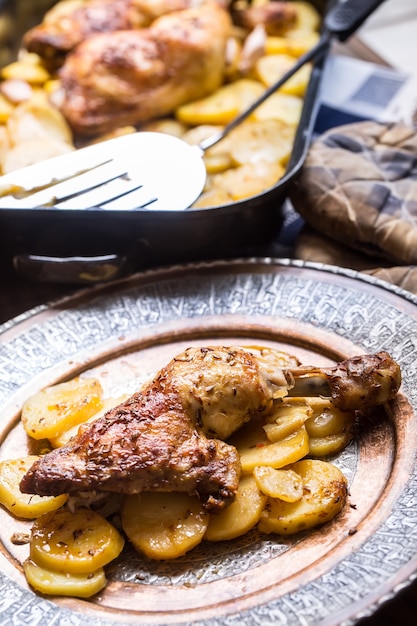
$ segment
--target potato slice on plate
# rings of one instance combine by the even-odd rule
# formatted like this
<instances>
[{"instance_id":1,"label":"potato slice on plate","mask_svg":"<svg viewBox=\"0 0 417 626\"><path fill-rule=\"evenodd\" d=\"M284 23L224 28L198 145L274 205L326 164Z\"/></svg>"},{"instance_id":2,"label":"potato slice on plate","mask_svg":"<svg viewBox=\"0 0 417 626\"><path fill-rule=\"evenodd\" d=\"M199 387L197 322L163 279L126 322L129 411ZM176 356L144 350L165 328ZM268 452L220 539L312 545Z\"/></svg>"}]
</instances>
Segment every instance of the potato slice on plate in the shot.
<instances>
[{"instance_id":1,"label":"potato slice on plate","mask_svg":"<svg viewBox=\"0 0 417 626\"><path fill-rule=\"evenodd\" d=\"M267 418L267 422L263 427L269 441L274 442L279 441L287 437L301 428L312 415L312 410L304 401L292 402L289 398L276 406Z\"/></svg>"},{"instance_id":2,"label":"potato slice on plate","mask_svg":"<svg viewBox=\"0 0 417 626\"><path fill-rule=\"evenodd\" d=\"M251 476L243 476L240 482L238 492L234 501L225 509L217 515L210 516L210 520L204 538L210 541L220 541L229 540L241 536L253 528L259 520L266 502L267 497L260 490L255 479Z\"/></svg>"},{"instance_id":3,"label":"potato slice on plate","mask_svg":"<svg viewBox=\"0 0 417 626\"><path fill-rule=\"evenodd\" d=\"M209 517L203 510L202 506L197 498L184 493L166 492L144 492L137 495L131 495L126 498L121 511L123 529L135 548L149 558L158 560L165 559L174 559L183 555L201 542L207 528Z\"/></svg>"},{"instance_id":4,"label":"potato slice on plate","mask_svg":"<svg viewBox=\"0 0 417 626\"><path fill-rule=\"evenodd\" d=\"M19 104L28 100L32 97L33 93L33 89L31 85L26 81L19 79L8 79L0 82L0 90L3 96L11 103L15 105Z\"/></svg>"},{"instance_id":5,"label":"potato slice on plate","mask_svg":"<svg viewBox=\"0 0 417 626\"><path fill-rule=\"evenodd\" d=\"M96 413L102 406L102 397L103 391L98 379L76 378L69 381L60 383L40 391L29 398L23 405L21 419L25 432L34 439L54 439L73 426L81 423Z\"/></svg>"},{"instance_id":6,"label":"potato slice on plate","mask_svg":"<svg viewBox=\"0 0 417 626\"><path fill-rule=\"evenodd\" d=\"M118 556L124 547L124 539L117 529L101 515L88 508L79 508L73 513L64 508L62 508L37 518L33 525L30 546L30 558L39 565L48 569L76 574L84 574L93 573L110 562Z\"/></svg>"},{"instance_id":7,"label":"potato slice on plate","mask_svg":"<svg viewBox=\"0 0 417 626\"><path fill-rule=\"evenodd\" d=\"M76 424L69 429L63 432L55 438L50 438L49 441L53 448L57 448L66 444L72 437L77 435L79 431L104 415L109 410L124 402L129 396L126 394L117 398L109 398L103 399L101 408L87 419L80 424Z\"/></svg>"},{"instance_id":8,"label":"potato slice on plate","mask_svg":"<svg viewBox=\"0 0 417 626\"><path fill-rule=\"evenodd\" d=\"M23 564L23 569L27 580L31 587L42 594L51 595L57 595L88 598L102 590L106 586L107 582L103 568L98 569L94 572L85 574L70 574L67 572L61 572L48 569L39 565L30 559L27 559Z\"/></svg>"},{"instance_id":9,"label":"potato slice on plate","mask_svg":"<svg viewBox=\"0 0 417 626\"><path fill-rule=\"evenodd\" d=\"M252 473L257 466L267 466L279 469L304 457L309 452L308 437L307 432L304 426L287 437L279 441L272 443L268 440L261 423L251 422L248 426L244 426L231 440L232 445L236 447L240 455L242 471L245 474Z\"/></svg>"},{"instance_id":10,"label":"potato slice on plate","mask_svg":"<svg viewBox=\"0 0 417 626\"><path fill-rule=\"evenodd\" d=\"M286 469L277 469L266 466L256 466L253 475L258 486L262 493L273 498L278 498L287 502L294 502L300 500L303 494L303 483L301 478L297 473L292 470Z\"/></svg>"},{"instance_id":11,"label":"potato slice on plate","mask_svg":"<svg viewBox=\"0 0 417 626\"><path fill-rule=\"evenodd\" d=\"M316 457L328 457L340 453L352 440L352 435L348 432L342 432L322 437L309 437L310 455Z\"/></svg>"},{"instance_id":12,"label":"potato slice on plate","mask_svg":"<svg viewBox=\"0 0 417 626\"><path fill-rule=\"evenodd\" d=\"M312 415L305 423L310 442L310 455L319 457L330 456L336 454L346 447L352 439L355 421L355 413L351 411L344 412L335 407L330 400L323 398L317 398L313 397L306 399L312 410Z\"/></svg>"},{"instance_id":13,"label":"potato slice on plate","mask_svg":"<svg viewBox=\"0 0 417 626\"><path fill-rule=\"evenodd\" d=\"M258 527L261 532L270 533L276 533L282 535L291 535L320 525L334 518L344 508L347 498L347 481L344 475L335 465L319 460L304 459L293 464L287 468L295 472L301 477L303 485L303 496L295 502L285 502L281 499L269 498L261 517Z\"/></svg>"},{"instance_id":14,"label":"potato slice on plate","mask_svg":"<svg viewBox=\"0 0 417 626\"><path fill-rule=\"evenodd\" d=\"M296 62L296 58L290 55L284 54L272 54L261 57L256 63L255 68L256 77L268 87L272 85L288 72ZM310 78L312 67L311 63L308 63L303 66L292 76L284 84L279 90L280 92L302 97L304 96Z\"/></svg>"},{"instance_id":15,"label":"potato slice on plate","mask_svg":"<svg viewBox=\"0 0 417 626\"><path fill-rule=\"evenodd\" d=\"M306 425L307 430L310 436L315 437L324 437L337 434L344 432L351 431L355 420L355 413L352 411L342 411L335 406L329 399L317 397L306 398L306 401L311 408L312 413L311 417L307 420Z\"/></svg>"},{"instance_id":16,"label":"potato slice on plate","mask_svg":"<svg viewBox=\"0 0 417 626\"><path fill-rule=\"evenodd\" d=\"M0 461L0 503L12 513L16 517L27 519L34 519L48 512L56 509L62 506L67 499L67 495L51 496L41 496L30 494L25 494L20 491L20 482L23 477L39 457L35 455L28 455L30 456L7 460Z\"/></svg>"}]
</instances>

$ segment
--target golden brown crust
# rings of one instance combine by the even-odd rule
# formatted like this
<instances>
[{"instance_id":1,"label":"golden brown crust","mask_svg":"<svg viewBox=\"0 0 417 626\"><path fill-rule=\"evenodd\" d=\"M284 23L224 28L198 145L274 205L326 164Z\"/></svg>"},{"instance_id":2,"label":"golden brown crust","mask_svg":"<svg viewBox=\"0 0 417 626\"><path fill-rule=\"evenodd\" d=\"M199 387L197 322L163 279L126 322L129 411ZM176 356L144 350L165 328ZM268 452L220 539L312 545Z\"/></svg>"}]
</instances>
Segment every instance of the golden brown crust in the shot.
<instances>
[{"instance_id":1,"label":"golden brown crust","mask_svg":"<svg viewBox=\"0 0 417 626\"><path fill-rule=\"evenodd\" d=\"M157 18L167 13L184 9L198 4L200 0L88 0L64 0L56 4L51 10L47 12L41 24L35 26L26 33L23 40L24 47L30 51L38 54L50 64L57 66L61 65L65 59L65 55L90 36L99 33L108 33L120 30L127 30L147 27Z\"/></svg>"},{"instance_id":2,"label":"golden brown crust","mask_svg":"<svg viewBox=\"0 0 417 626\"><path fill-rule=\"evenodd\" d=\"M109 131L117 126L134 125L168 114L185 102L202 97L214 91L221 85L224 73L226 45L232 23L228 12L217 4L211 3L198 8L175 12L155 20L149 28L93 35L75 49L68 57L61 72L63 99L62 111L76 132L83 135L92 135Z\"/></svg>"}]
</instances>

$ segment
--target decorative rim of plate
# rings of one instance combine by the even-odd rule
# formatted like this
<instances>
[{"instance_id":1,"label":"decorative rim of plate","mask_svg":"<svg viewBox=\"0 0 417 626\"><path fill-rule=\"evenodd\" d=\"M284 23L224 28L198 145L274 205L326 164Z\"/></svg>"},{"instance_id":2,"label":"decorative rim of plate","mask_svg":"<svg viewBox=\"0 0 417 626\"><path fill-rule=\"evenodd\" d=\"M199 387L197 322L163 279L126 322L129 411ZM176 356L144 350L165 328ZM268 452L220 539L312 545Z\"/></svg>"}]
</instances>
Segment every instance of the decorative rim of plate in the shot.
<instances>
[{"instance_id":1,"label":"decorative rim of plate","mask_svg":"<svg viewBox=\"0 0 417 626\"><path fill-rule=\"evenodd\" d=\"M225 273L232 272L233 268L245 266L248 273L257 265L285 268L285 267L318 271L333 275L337 275L379 288L407 301L413 305L417 305L417 296L401 288L369 275L345 268L316 263L270 257L253 257L228 260L222 260L172 265L168 267L150 269L119 280L113 283L82 289L71 295L31 309L0 326L0 335L24 322L52 308L59 308L68 303L80 303L92 301L113 289L115 293L133 288L136 281L145 278L149 280L148 284L152 284L162 278L166 280L177 271L184 272L227 268ZM371 615L384 603L394 597L417 578L417 573L411 569L406 573L407 567L401 566L405 573L403 578L395 584L386 586L385 592L372 603L357 611L354 616L350 615L338 623L344 626L355 624L359 619ZM239 616L239 624L257 624L262 622L255 618L246 622L244 617ZM334 617L329 616L320 621L321 624L334 624ZM90 622L99 624L109 623L104 619ZM53 621L57 624L55 615ZM233 618L229 624L234 624Z\"/></svg>"}]
</instances>

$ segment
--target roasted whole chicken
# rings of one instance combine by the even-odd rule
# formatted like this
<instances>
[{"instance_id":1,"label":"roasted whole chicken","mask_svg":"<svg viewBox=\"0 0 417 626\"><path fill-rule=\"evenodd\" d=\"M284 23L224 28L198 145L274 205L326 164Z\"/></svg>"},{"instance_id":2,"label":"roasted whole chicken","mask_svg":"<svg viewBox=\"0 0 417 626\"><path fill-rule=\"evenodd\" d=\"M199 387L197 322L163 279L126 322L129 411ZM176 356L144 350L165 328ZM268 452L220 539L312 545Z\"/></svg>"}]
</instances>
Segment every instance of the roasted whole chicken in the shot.
<instances>
[{"instance_id":1,"label":"roasted whole chicken","mask_svg":"<svg viewBox=\"0 0 417 626\"><path fill-rule=\"evenodd\" d=\"M184 492L198 495L207 513L219 512L233 500L237 492L240 473L240 460L236 449L224 440L255 416L268 413L279 400L290 393L296 396L298 380L303 388L310 379L309 395L320 394L331 396L334 404L343 410L366 409L387 402L395 396L401 383L400 367L386 352L349 359L331 368L301 367L295 358L282 367L282 354L269 349L255 349L232 347L203 347L188 349L176 357L136 394L89 425L83 427L67 444L48 453L36 461L21 481L21 492L43 495L71 494L91 490L132 494L150 490Z\"/></svg>"},{"instance_id":2,"label":"roasted whole chicken","mask_svg":"<svg viewBox=\"0 0 417 626\"><path fill-rule=\"evenodd\" d=\"M91 36L78 46L67 58L61 72L62 95L63 101L61 107L63 113L75 131L82 135L92 135L107 132L118 126L133 125L168 114L185 102L202 97L216 90L222 83L224 76L226 46L231 27L231 19L229 13L217 3L207 3L199 7L171 13L156 19L149 28L104 33Z\"/></svg>"},{"instance_id":3,"label":"roasted whole chicken","mask_svg":"<svg viewBox=\"0 0 417 626\"><path fill-rule=\"evenodd\" d=\"M206 0L62 0L46 13L41 24L35 26L26 33L23 40L23 45L27 50L38 54L53 68L59 67L64 62L66 55L78 45L93 34L103 33L147 27L157 18L167 13L197 6Z\"/></svg>"},{"instance_id":4,"label":"roasted whole chicken","mask_svg":"<svg viewBox=\"0 0 417 626\"><path fill-rule=\"evenodd\" d=\"M183 104L203 97L217 90L225 80L229 46L235 25L247 34L257 27L264 28L264 34L281 35L296 24L297 10L288 2L275 1L263 6L241 6L231 0L63 0L47 12L42 23L27 32L23 41L24 48L39 55L50 70L59 70L61 89L56 103L77 135L92 136L110 132L121 126L137 126L150 120L170 114Z\"/></svg>"}]
</instances>

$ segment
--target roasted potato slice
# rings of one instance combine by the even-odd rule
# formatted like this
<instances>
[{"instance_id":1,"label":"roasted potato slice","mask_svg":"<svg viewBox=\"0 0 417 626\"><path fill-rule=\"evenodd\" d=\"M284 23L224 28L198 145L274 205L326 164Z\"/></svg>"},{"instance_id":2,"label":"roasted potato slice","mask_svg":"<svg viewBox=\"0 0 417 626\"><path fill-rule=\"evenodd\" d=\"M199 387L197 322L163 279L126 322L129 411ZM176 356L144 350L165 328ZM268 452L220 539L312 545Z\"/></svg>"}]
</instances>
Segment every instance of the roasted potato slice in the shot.
<instances>
[{"instance_id":1,"label":"roasted potato slice","mask_svg":"<svg viewBox=\"0 0 417 626\"><path fill-rule=\"evenodd\" d=\"M205 98L184 105L178 108L176 112L177 119L184 123L194 126L206 124L224 125L231 121L241 111L245 109L263 93L264 87L261 82L250 79L242 78L224 86Z\"/></svg>"},{"instance_id":2,"label":"roasted potato slice","mask_svg":"<svg viewBox=\"0 0 417 626\"><path fill-rule=\"evenodd\" d=\"M278 164L284 167L287 162L291 153L295 134L295 130L293 126L288 125L277 119L264 119L260 120L249 120L233 131L230 137L231 150L230 151L231 157L235 165L256 164L261 162L266 163Z\"/></svg>"},{"instance_id":3,"label":"roasted potato slice","mask_svg":"<svg viewBox=\"0 0 417 626\"><path fill-rule=\"evenodd\" d=\"M306 401L312 410L312 415L306 422L306 427L310 436L315 437L324 437L349 431L351 431L355 420L355 412L351 411L342 411L336 407L329 399L323 398L306 398Z\"/></svg>"},{"instance_id":4,"label":"roasted potato slice","mask_svg":"<svg viewBox=\"0 0 417 626\"><path fill-rule=\"evenodd\" d=\"M12 114L15 108L13 103L2 93L0 93L0 123L2 124L6 123L9 118Z\"/></svg>"},{"instance_id":5,"label":"roasted potato slice","mask_svg":"<svg viewBox=\"0 0 417 626\"><path fill-rule=\"evenodd\" d=\"M37 97L16 106L7 121L7 126L11 141L15 145L21 142L34 139L41 140L56 139L72 146L72 132L63 115L53 106L46 101L42 101Z\"/></svg>"},{"instance_id":6,"label":"roasted potato slice","mask_svg":"<svg viewBox=\"0 0 417 626\"><path fill-rule=\"evenodd\" d=\"M307 431L309 435L310 455L322 457L335 455L346 447L352 441L355 422L355 411L342 411L335 407L331 401L325 398L305 398L312 410L312 415L305 423Z\"/></svg>"},{"instance_id":7,"label":"roasted potato slice","mask_svg":"<svg viewBox=\"0 0 417 626\"><path fill-rule=\"evenodd\" d=\"M260 80L266 87L270 87L292 68L297 59L291 55L283 54L270 54L262 57L256 62L255 69L256 78ZM279 90L282 93L303 97L305 93L310 77L312 69L311 63L307 63L294 73Z\"/></svg>"},{"instance_id":8,"label":"roasted potato slice","mask_svg":"<svg viewBox=\"0 0 417 626\"><path fill-rule=\"evenodd\" d=\"M67 499L67 495L51 496L41 496L30 494L23 494L20 490L20 481L33 464L39 458L33 454L28 456L9 460L4 460L0 462L0 503L12 513L16 517L28 519L34 519L50 511L52 511L62 506Z\"/></svg>"},{"instance_id":9,"label":"roasted potato slice","mask_svg":"<svg viewBox=\"0 0 417 626\"><path fill-rule=\"evenodd\" d=\"M301 478L297 473L290 469L277 469L266 466L257 466L254 470L253 475L259 488L262 493L273 498L278 498L287 502L295 502L301 499L303 492L303 483Z\"/></svg>"},{"instance_id":10,"label":"roasted potato slice","mask_svg":"<svg viewBox=\"0 0 417 626\"><path fill-rule=\"evenodd\" d=\"M284 172L283 166L278 163L270 163L261 161L256 163L248 163L221 173L213 175L211 185L211 190L217 189L225 193L234 201L238 201L252 196L262 192L271 187L281 178Z\"/></svg>"},{"instance_id":11,"label":"roasted potato slice","mask_svg":"<svg viewBox=\"0 0 417 626\"><path fill-rule=\"evenodd\" d=\"M287 467L295 472L301 477L303 484L303 497L295 502L285 502L281 499L269 498L261 517L258 527L261 532L270 533L276 533L282 535L291 535L320 525L334 518L343 508L347 499L347 481L344 475L336 466L324 461L304 459Z\"/></svg>"},{"instance_id":12,"label":"roasted potato slice","mask_svg":"<svg viewBox=\"0 0 417 626\"><path fill-rule=\"evenodd\" d=\"M298 30L307 31L318 31L320 27L321 18L317 10L310 2L303 0L293 0L292 4L296 8L297 16L297 20L295 28Z\"/></svg>"},{"instance_id":13,"label":"roasted potato slice","mask_svg":"<svg viewBox=\"0 0 417 626\"><path fill-rule=\"evenodd\" d=\"M42 65L38 56L36 55L31 56L26 54L26 57L20 60L13 62L1 69L0 76L4 79L16 79L23 80L29 83L29 84L40 85L44 83L50 78L50 74Z\"/></svg>"},{"instance_id":14,"label":"roasted potato slice","mask_svg":"<svg viewBox=\"0 0 417 626\"><path fill-rule=\"evenodd\" d=\"M3 174L6 174L49 158L50 158L71 152L75 149L67 143L52 137L44 137L43 139L39 138L24 140L9 148L3 157L2 162L2 166Z\"/></svg>"},{"instance_id":15,"label":"roasted potato slice","mask_svg":"<svg viewBox=\"0 0 417 626\"><path fill-rule=\"evenodd\" d=\"M75 597L88 598L102 590L106 586L107 582L103 568L91 573L81 574L71 574L65 571L61 572L48 569L39 565L30 559L26 559L23 564L23 568L27 581L35 590L43 594L50 595L71 596Z\"/></svg>"},{"instance_id":16,"label":"roasted potato slice","mask_svg":"<svg viewBox=\"0 0 417 626\"><path fill-rule=\"evenodd\" d=\"M341 432L339 433L322 437L309 437L309 441L310 455L314 457L328 457L336 455L344 449L352 440L352 435L347 432Z\"/></svg>"},{"instance_id":17,"label":"roasted potato slice","mask_svg":"<svg viewBox=\"0 0 417 626\"><path fill-rule=\"evenodd\" d=\"M206 167L207 173L210 174L221 172L233 167L233 163L230 152L231 146L229 136L205 151L203 156ZM182 139L191 145L197 145L204 140L216 134L222 130L223 126L216 125L204 124L190 129L182 135Z\"/></svg>"},{"instance_id":18,"label":"roasted potato slice","mask_svg":"<svg viewBox=\"0 0 417 626\"><path fill-rule=\"evenodd\" d=\"M31 85L26 81L17 78L15 79L9 79L5 80L0 83L0 89L2 94L8 101L14 105L19 104L28 100L32 97L33 93L33 89Z\"/></svg>"},{"instance_id":19,"label":"roasted potato slice","mask_svg":"<svg viewBox=\"0 0 417 626\"><path fill-rule=\"evenodd\" d=\"M31 437L38 440L43 439L54 439L73 426L81 423L96 413L102 406L102 400L103 390L98 380L78 377L67 382L60 383L42 390L30 397L24 404L22 409L21 420L26 433Z\"/></svg>"},{"instance_id":20,"label":"roasted potato slice","mask_svg":"<svg viewBox=\"0 0 417 626\"><path fill-rule=\"evenodd\" d=\"M198 199L192 204L193 208L206 208L220 206L225 204L229 204L232 200L232 196L225 190L218 188L220 189L210 189L202 193Z\"/></svg>"},{"instance_id":21,"label":"roasted potato slice","mask_svg":"<svg viewBox=\"0 0 417 626\"><path fill-rule=\"evenodd\" d=\"M70 438L77 435L80 429L90 424L97 419L103 416L105 412L120 404L128 398L128 394L126 394L117 398L109 398L103 399L101 408L87 419L81 423L73 426L68 430L62 432L61 434L54 438L50 438L49 441L53 448L57 448L66 444Z\"/></svg>"},{"instance_id":22,"label":"roasted potato slice","mask_svg":"<svg viewBox=\"0 0 417 626\"><path fill-rule=\"evenodd\" d=\"M203 510L201 504L197 498L184 493L144 492L140 494L128 496L124 503L121 511L123 528L127 536L135 548L146 556L157 560L178 558L200 543L207 529L209 517Z\"/></svg>"},{"instance_id":23,"label":"roasted potato slice","mask_svg":"<svg viewBox=\"0 0 417 626\"><path fill-rule=\"evenodd\" d=\"M273 94L257 109L252 113L251 120L260 121L274 119L290 126L298 126L302 112L303 104L302 98L288 94L278 92Z\"/></svg>"},{"instance_id":24,"label":"roasted potato slice","mask_svg":"<svg viewBox=\"0 0 417 626\"><path fill-rule=\"evenodd\" d=\"M118 556L123 548L125 540L115 527L102 516L88 508L79 508L73 513L66 509L62 508L39 517L33 524L30 546L30 559L43 568L74 574L92 574Z\"/></svg>"},{"instance_id":25,"label":"roasted potato slice","mask_svg":"<svg viewBox=\"0 0 417 626\"><path fill-rule=\"evenodd\" d=\"M141 126L141 131L152 132L160 132L181 138L184 134L187 131L188 127L179 121L171 118L163 118L151 121Z\"/></svg>"},{"instance_id":26,"label":"roasted potato slice","mask_svg":"<svg viewBox=\"0 0 417 626\"><path fill-rule=\"evenodd\" d=\"M265 54L288 54L297 58L309 51L319 41L319 33L315 31L307 31L300 29L295 29L288 32L285 37L281 36L268 36L265 43Z\"/></svg>"},{"instance_id":27,"label":"roasted potato slice","mask_svg":"<svg viewBox=\"0 0 417 626\"><path fill-rule=\"evenodd\" d=\"M305 424L312 414L312 409L306 403L301 400L295 402L290 399L286 399L282 403L278 404L267 418L267 422L263 427L269 441L274 442L279 441L299 430Z\"/></svg>"},{"instance_id":28,"label":"roasted potato slice","mask_svg":"<svg viewBox=\"0 0 417 626\"><path fill-rule=\"evenodd\" d=\"M250 423L248 426L244 426L238 434L232 438L231 442L237 449L240 455L241 460L242 474L252 473L256 466L268 466L279 469L304 457L309 451L309 445L307 432L304 426L287 437L274 443L269 441L261 424Z\"/></svg>"},{"instance_id":29,"label":"roasted potato slice","mask_svg":"<svg viewBox=\"0 0 417 626\"><path fill-rule=\"evenodd\" d=\"M266 495L260 490L254 477L250 476L243 476L240 482L238 492L234 501L225 509L217 515L211 515L204 538L210 541L221 541L233 539L244 534L256 525L260 518L267 499Z\"/></svg>"}]
</instances>

